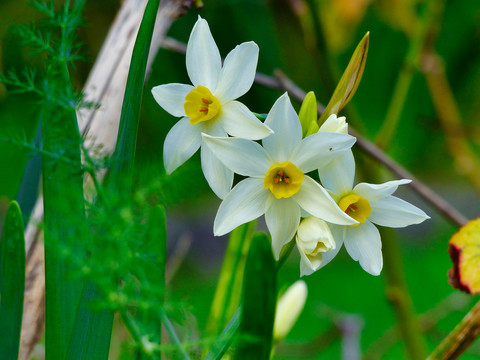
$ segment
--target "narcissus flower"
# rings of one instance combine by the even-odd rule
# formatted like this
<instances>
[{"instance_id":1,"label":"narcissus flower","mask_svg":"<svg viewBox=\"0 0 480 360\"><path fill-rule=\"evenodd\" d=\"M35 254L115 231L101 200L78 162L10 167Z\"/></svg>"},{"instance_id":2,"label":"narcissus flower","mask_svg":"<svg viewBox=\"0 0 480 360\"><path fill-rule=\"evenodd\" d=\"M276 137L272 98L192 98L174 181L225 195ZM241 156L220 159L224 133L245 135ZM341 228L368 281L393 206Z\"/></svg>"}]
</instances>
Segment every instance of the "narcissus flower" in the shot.
<instances>
[{"instance_id":1,"label":"narcissus flower","mask_svg":"<svg viewBox=\"0 0 480 360\"><path fill-rule=\"evenodd\" d=\"M324 253L321 267L327 264L339 251L343 243L350 256L359 263L364 270L373 275L379 275L383 266L380 233L374 224L387 227L398 228L420 223L429 218L422 210L407 202L391 195L395 192L399 185L410 183L412 181L406 179L391 181L381 184L360 183L353 187L355 168L354 158L350 151L332 161L328 166L329 171L319 170L321 182L333 197L341 210L360 223L350 226L329 225L336 243L336 249Z\"/></svg>"},{"instance_id":2,"label":"narcissus flower","mask_svg":"<svg viewBox=\"0 0 480 360\"><path fill-rule=\"evenodd\" d=\"M220 138L204 135L204 141L216 156L229 168L236 173L248 177L237 184L225 198L219 208L214 224L214 233L218 236L228 233L238 226L265 214L266 223L272 237L272 245L274 254L277 260L282 247L292 239L299 224L302 209L317 217L333 223L348 225L358 223L342 211L322 186L305 174L313 170L320 168L346 151L354 144L355 138L345 134L329 133L316 133L302 140L302 131L298 116L293 108L287 94L283 94L276 102L267 116L265 122L275 133L262 140L263 147L259 144L250 140L235 138Z\"/></svg>"},{"instance_id":3,"label":"narcissus flower","mask_svg":"<svg viewBox=\"0 0 480 360\"><path fill-rule=\"evenodd\" d=\"M244 104L234 100L246 93L253 83L258 59L258 46L253 42L242 43L228 54L222 67L220 54L206 21L199 17L191 33L186 49L186 65L188 74L193 85L173 83L154 87L151 92L158 104L173 116L182 117L169 132L164 142L164 162L167 173L171 173L186 161L201 147L201 159L203 172L212 190L222 199L232 187L233 173L220 162L202 142L201 133L222 137L228 134L248 139L257 140L270 135L272 131L255 117Z\"/></svg>"},{"instance_id":4,"label":"narcissus flower","mask_svg":"<svg viewBox=\"0 0 480 360\"><path fill-rule=\"evenodd\" d=\"M337 249L336 248L336 244L332 234L326 222L313 216L311 216L302 220L297 230L296 240L297 248L301 256L300 269L300 276L309 275L319 269L322 263L323 253Z\"/></svg>"}]
</instances>

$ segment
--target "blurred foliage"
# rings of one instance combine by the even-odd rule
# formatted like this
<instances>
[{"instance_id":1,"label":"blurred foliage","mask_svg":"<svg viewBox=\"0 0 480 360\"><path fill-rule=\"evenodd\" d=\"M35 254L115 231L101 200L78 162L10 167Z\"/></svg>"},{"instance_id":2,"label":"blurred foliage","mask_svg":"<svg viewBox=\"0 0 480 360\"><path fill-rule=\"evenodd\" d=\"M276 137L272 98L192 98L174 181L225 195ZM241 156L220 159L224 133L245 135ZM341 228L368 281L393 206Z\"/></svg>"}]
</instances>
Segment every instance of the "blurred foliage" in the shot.
<instances>
[{"instance_id":1,"label":"blurred foliage","mask_svg":"<svg viewBox=\"0 0 480 360\"><path fill-rule=\"evenodd\" d=\"M223 57L238 43L253 40L261 47L258 70L270 75L278 67L303 89L315 91L318 101L326 105L357 44L366 32L370 30L370 48L363 77L355 96L343 112L350 124L371 140L376 136L385 117L393 89L415 30L419 11L425 1L347 0L206 0L201 16L207 20ZM137 183L139 200L155 203L159 201L167 206L170 255L177 250L180 236L188 235L193 238L192 248L167 286L167 300L178 313L175 320L184 326L184 339L197 339L205 328L225 245L224 238L213 238L213 217L219 203L202 177L198 153L169 177L165 175L162 162L163 140L176 120L159 107L150 94L151 87L163 83L188 83L184 56L161 49L154 63L152 73L146 85L137 145ZM278 359L294 359L340 358L342 339L338 324L344 316L357 315L364 326L359 334L362 350L373 358L405 358L402 343L383 341L382 335L395 325L395 319L385 295L384 277L369 276L341 250L336 260L318 272L306 278L309 292L305 310L284 343L275 351ZM470 218L479 215L479 197L461 176L453 164L423 76L417 69L401 114L400 124L387 152L396 160L441 193ZM470 302L464 297L455 298L437 309L437 305L457 292L447 282L447 272L451 265L447 251L449 238L456 230L408 191L401 193L410 201L426 210L432 220L414 228L399 231L407 279L416 310L421 314L428 313L432 323L426 323L428 345L432 349L463 316ZM479 157L480 143L480 46L480 7L477 0L445 1L443 14L435 25L439 30L435 48L445 62L448 80L460 110L468 139ZM42 58L31 58L11 26L33 21L38 15L23 2L4 0L0 4L0 72L32 66L42 72ZM82 51L93 62L79 62L70 76L77 90L81 89L119 5L119 0L87 1L85 16L86 27L81 29ZM33 141L38 128L39 111L32 96L11 93L0 83L0 136L20 137ZM34 155L22 147L0 141L0 219L4 218L7 203L19 195L20 183L39 176L29 166L24 174L26 161ZM281 92L256 85L241 99L253 112L266 113ZM193 10L173 24L168 35L186 43L198 11ZM295 251L278 275L278 289L292 283L299 277L299 258ZM478 343L461 359L478 359ZM29 184L30 195L19 200L20 204L35 196L36 185ZM321 34L315 32L313 15L319 21ZM313 3L317 13L311 13Z\"/></svg>"}]
</instances>

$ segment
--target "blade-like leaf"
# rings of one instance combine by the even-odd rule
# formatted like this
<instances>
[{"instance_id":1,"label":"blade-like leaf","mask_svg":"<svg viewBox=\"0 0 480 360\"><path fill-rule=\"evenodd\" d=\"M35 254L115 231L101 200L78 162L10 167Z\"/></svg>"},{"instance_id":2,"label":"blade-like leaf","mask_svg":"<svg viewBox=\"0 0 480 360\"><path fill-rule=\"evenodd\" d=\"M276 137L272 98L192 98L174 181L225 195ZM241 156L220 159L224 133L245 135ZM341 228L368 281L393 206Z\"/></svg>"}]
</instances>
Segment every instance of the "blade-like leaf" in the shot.
<instances>
[{"instance_id":1,"label":"blade-like leaf","mask_svg":"<svg viewBox=\"0 0 480 360\"><path fill-rule=\"evenodd\" d=\"M147 61L157 13L160 2L160 0L149 0L147 4L141 24L138 32L133 51L126 86L122 107L116 147L113 159L110 177L111 183L118 187L121 184L131 184L132 171L135 155L135 150L143 91Z\"/></svg>"},{"instance_id":2,"label":"blade-like leaf","mask_svg":"<svg viewBox=\"0 0 480 360\"><path fill-rule=\"evenodd\" d=\"M73 278L74 266L67 256L86 257L85 241L87 237L83 190L83 181L80 157L80 137L76 120L75 109L61 106L54 100L50 102L45 101L42 111L42 133L44 138L43 147L48 153L62 154L69 162L53 160L47 156L42 155L43 173L44 226L45 258L45 284L46 288L45 303L45 336L46 358L61 360L65 359L83 287L83 280ZM47 74L48 78L61 79L61 83L55 83L56 97L61 98L65 96L65 89L70 88L70 80L65 64L50 67L51 73Z\"/></svg>"},{"instance_id":3,"label":"blade-like leaf","mask_svg":"<svg viewBox=\"0 0 480 360\"><path fill-rule=\"evenodd\" d=\"M113 312L105 309L96 309L92 308L93 302L102 296L102 293L93 282L87 281L85 284L70 341L66 359L71 360L81 360L85 359L94 360L103 360L108 358L113 319Z\"/></svg>"},{"instance_id":4,"label":"blade-like leaf","mask_svg":"<svg viewBox=\"0 0 480 360\"><path fill-rule=\"evenodd\" d=\"M21 212L17 202L11 202L6 217L3 234L0 244L0 344L1 358L7 360L16 360L18 356L21 325L22 321L25 280L25 251L24 226Z\"/></svg>"},{"instance_id":5,"label":"blade-like leaf","mask_svg":"<svg viewBox=\"0 0 480 360\"><path fill-rule=\"evenodd\" d=\"M319 126L332 114L338 114L341 109L351 100L357 89L364 71L368 51L369 41L369 33L367 32L358 45L353 54L348 65L339 82L325 110L318 121Z\"/></svg>"},{"instance_id":6,"label":"blade-like leaf","mask_svg":"<svg viewBox=\"0 0 480 360\"><path fill-rule=\"evenodd\" d=\"M243 311L242 320L240 326L240 335L239 344L235 355L235 359L251 359L268 360L271 352L276 301L276 267L271 248L271 242L269 238L266 234L258 233L253 237L244 272L243 297Z\"/></svg>"},{"instance_id":7,"label":"blade-like leaf","mask_svg":"<svg viewBox=\"0 0 480 360\"><path fill-rule=\"evenodd\" d=\"M130 190L135 149L145 73L147 60L157 12L161 0L150 0L147 4L134 47L123 102L116 149L113 158L112 167L107 182L111 194L120 194L128 197ZM87 283L83 295L73 334L68 351L72 358L102 360L108 358L108 352L113 322L113 313L108 310L94 312L91 308L91 302L96 300L100 295L99 290L92 283Z\"/></svg>"}]
</instances>

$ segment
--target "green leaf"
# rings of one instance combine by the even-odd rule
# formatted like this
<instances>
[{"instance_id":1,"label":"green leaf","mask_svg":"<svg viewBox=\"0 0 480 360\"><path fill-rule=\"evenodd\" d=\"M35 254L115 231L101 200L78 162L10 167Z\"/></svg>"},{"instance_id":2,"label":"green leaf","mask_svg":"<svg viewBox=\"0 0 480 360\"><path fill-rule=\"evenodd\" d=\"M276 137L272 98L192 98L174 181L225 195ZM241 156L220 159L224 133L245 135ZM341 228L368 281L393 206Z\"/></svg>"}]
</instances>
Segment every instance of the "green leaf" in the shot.
<instances>
[{"instance_id":1,"label":"green leaf","mask_svg":"<svg viewBox=\"0 0 480 360\"><path fill-rule=\"evenodd\" d=\"M45 301L46 318L45 323L45 335L46 357L50 359L65 359L83 287L83 280L74 277L73 273L76 269L69 257L76 256L79 263L86 254L85 245L87 238L83 190L83 179L80 158L80 136L77 125L75 110L58 104L55 100L65 97L71 85L66 65L53 64L47 76L52 85L55 99L46 99L42 111L42 132L44 137L43 148L48 152L62 155L70 161L53 160L47 156L42 155L43 175L44 222L46 296Z\"/></svg>"},{"instance_id":2,"label":"green leaf","mask_svg":"<svg viewBox=\"0 0 480 360\"><path fill-rule=\"evenodd\" d=\"M369 45L369 32L367 32L358 45L353 54L348 65L339 82L325 110L318 121L320 127L331 114L338 114L343 107L351 100L357 89L364 71Z\"/></svg>"},{"instance_id":3,"label":"green leaf","mask_svg":"<svg viewBox=\"0 0 480 360\"><path fill-rule=\"evenodd\" d=\"M302 128L302 136L303 138L309 135L317 132L319 127L317 123L317 103L315 95L313 91L309 91L306 95L302 103L299 113L299 117Z\"/></svg>"},{"instance_id":4,"label":"green leaf","mask_svg":"<svg viewBox=\"0 0 480 360\"><path fill-rule=\"evenodd\" d=\"M242 225L232 231L229 240L219 278L217 287L212 304L209 319L207 325L207 333L211 336L215 336L225 327L227 319L231 318L239 306L243 281L243 274L246 260L252 237L256 227L256 222L255 221Z\"/></svg>"},{"instance_id":5,"label":"green leaf","mask_svg":"<svg viewBox=\"0 0 480 360\"><path fill-rule=\"evenodd\" d=\"M96 309L92 307L94 301L102 297L102 293L93 282L87 281L85 284L70 341L66 359L71 360L81 360L85 359L94 360L99 360L108 359L113 319L113 312L105 309Z\"/></svg>"},{"instance_id":6,"label":"green leaf","mask_svg":"<svg viewBox=\"0 0 480 360\"><path fill-rule=\"evenodd\" d=\"M156 16L160 2L160 0L149 0L137 35L132 55L122 107L116 147L114 154L110 176L114 187L122 185L131 186L132 171L134 162L139 119L143 93L144 81L148 56L155 23Z\"/></svg>"},{"instance_id":7,"label":"green leaf","mask_svg":"<svg viewBox=\"0 0 480 360\"><path fill-rule=\"evenodd\" d=\"M121 194L126 197L130 195L132 173L141 101L147 60L157 12L160 0L149 0L137 36L133 51L123 103L116 149L113 158L112 166L107 183L112 194ZM94 311L91 307L93 301L101 299L102 293L93 283L87 282L85 286L68 352L68 359L107 359L113 323L113 313L109 310Z\"/></svg>"},{"instance_id":8,"label":"green leaf","mask_svg":"<svg viewBox=\"0 0 480 360\"><path fill-rule=\"evenodd\" d=\"M243 297L243 311L242 320L240 326L240 338L238 348L235 354L235 359L264 360L268 360L271 352L276 301L276 267L271 248L271 242L268 236L262 233L258 233L253 237L244 272Z\"/></svg>"},{"instance_id":9,"label":"green leaf","mask_svg":"<svg viewBox=\"0 0 480 360\"><path fill-rule=\"evenodd\" d=\"M21 212L17 203L13 201L10 203L6 217L3 234L0 244L0 340L1 358L5 360L16 360L18 356L21 326L22 322L23 306L25 282L25 251L24 226Z\"/></svg>"}]
</instances>

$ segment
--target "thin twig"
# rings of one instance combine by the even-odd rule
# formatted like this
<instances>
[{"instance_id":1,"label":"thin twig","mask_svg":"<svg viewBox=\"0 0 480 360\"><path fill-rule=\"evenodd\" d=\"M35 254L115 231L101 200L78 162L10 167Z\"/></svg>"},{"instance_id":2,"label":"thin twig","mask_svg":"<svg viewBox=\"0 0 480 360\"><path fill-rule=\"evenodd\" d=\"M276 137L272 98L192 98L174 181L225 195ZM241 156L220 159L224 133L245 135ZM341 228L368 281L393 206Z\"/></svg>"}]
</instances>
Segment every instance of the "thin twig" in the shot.
<instances>
[{"instance_id":1,"label":"thin twig","mask_svg":"<svg viewBox=\"0 0 480 360\"><path fill-rule=\"evenodd\" d=\"M426 360L454 360L460 357L463 353L473 342L480 334L480 302L478 302L447 337L432 353Z\"/></svg>"}]
</instances>

